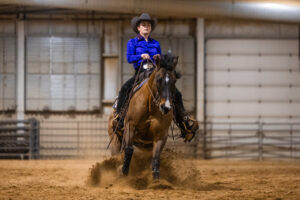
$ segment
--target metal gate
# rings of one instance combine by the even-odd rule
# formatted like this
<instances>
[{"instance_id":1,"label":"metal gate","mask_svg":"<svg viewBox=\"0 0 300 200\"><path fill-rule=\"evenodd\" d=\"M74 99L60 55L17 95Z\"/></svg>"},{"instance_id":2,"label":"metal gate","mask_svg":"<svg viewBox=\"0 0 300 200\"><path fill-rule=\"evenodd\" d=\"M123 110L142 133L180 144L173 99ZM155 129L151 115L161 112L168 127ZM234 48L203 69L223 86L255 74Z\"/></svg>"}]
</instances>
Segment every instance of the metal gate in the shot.
<instances>
[{"instance_id":1,"label":"metal gate","mask_svg":"<svg viewBox=\"0 0 300 200\"><path fill-rule=\"evenodd\" d=\"M40 137L41 145L41 158L57 158L61 159L68 158L84 158L99 157L109 155L110 151L106 149L109 142L107 131L107 120L102 120L80 121L75 120L73 121L41 121L41 133Z\"/></svg>"},{"instance_id":2,"label":"metal gate","mask_svg":"<svg viewBox=\"0 0 300 200\"><path fill-rule=\"evenodd\" d=\"M0 121L0 158L5 158L38 159L39 157L39 122L33 118L28 120L20 121Z\"/></svg>"},{"instance_id":3,"label":"metal gate","mask_svg":"<svg viewBox=\"0 0 300 200\"><path fill-rule=\"evenodd\" d=\"M211 159L253 159L257 160L276 159L300 159L300 123L243 123L239 122L223 123L216 123L208 122L204 124L200 124L200 128L194 140L190 143L184 143L182 139L179 139L180 131L176 128L173 135L170 128L168 144L165 146L188 157ZM30 159L43 158L80 158L109 156L110 152L107 148L109 141L107 133L107 120L87 121L43 121L40 123L34 119L22 121L0 121L0 158L26 158Z\"/></svg>"},{"instance_id":4,"label":"metal gate","mask_svg":"<svg viewBox=\"0 0 300 200\"><path fill-rule=\"evenodd\" d=\"M203 148L204 158L209 159L222 158L253 159L261 160L270 159L300 159L300 123L261 123L207 123L205 134L203 136Z\"/></svg>"}]
</instances>

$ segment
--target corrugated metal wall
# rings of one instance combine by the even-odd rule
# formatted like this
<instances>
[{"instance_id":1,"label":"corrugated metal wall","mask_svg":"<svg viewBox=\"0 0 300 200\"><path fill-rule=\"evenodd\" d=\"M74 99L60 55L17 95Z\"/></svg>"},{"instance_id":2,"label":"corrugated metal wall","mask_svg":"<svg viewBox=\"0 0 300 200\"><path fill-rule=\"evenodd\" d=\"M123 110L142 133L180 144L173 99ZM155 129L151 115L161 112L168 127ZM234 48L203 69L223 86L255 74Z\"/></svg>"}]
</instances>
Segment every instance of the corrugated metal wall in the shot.
<instances>
[{"instance_id":1,"label":"corrugated metal wall","mask_svg":"<svg viewBox=\"0 0 300 200\"><path fill-rule=\"evenodd\" d=\"M0 111L10 110L14 110L16 106L16 48L15 50L16 44L15 25L14 21L0 21Z\"/></svg>"},{"instance_id":2,"label":"corrugated metal wall","mask_svg":"<svg viewBox=\"0 0 300 200\"><path fill-rule=\"evenodd\" d=\"M105 145L108 141L105 122L111 110L111 105L121 86L133 73L133 69L126 59L126 45L129 38L135 37L128 20L54 20L49 18L49 20L25 20L26 48L26 111L33 111L54 110L62 113L26 113L26 118L34 117L41 121L41 139L42 153L46 156L67 154L71 155L106 155ZM258 23L220 20L222 21L205 21L206 45L206 104L208 121L229 123L238 121L261 122L265 121L272 122L276 121L291 122L299 120L299 80L298 51L297 47L298 27L290 25ZM195 112L196 71L195 60L195 20L161 20L152 35L156 39L160 41L164 54L169 50L179 56L179 63L177 67L183 76L177 83L177 87L182 91L185 105L189 112ZM1 51L0 60L0 111L16 106L15 46L15 21L0 21L0 47ZM200 155L202 151L202 137L191 144L184 144L181 139L173 143L170 137L168 145L187 154ZM212 138L226 136L233 136L234 130L228 130L221 124L221 131L213 131L206 136ZM90 111L103 107L103 113L94 114L88 111L84 114L65 112L71 110ZM15 118L14 114L0 115L1 119ZM237 137L242 135L250 130L237 130ZM255 139L244 140L243 145ZM251 132L251 137L256 135L255 129ZM12 81L7 81L9 76Z\"/></svg>"},{"instance_id":3,"label":"corrugated metal wall","mask_svg":"<svg viewBox=\"0 0 300 200\"><path fill-rule=\"evenodd\" d=\"M206 116L208 123L206 137L206 153L208 158L255 158L259 159L280 158L294 158L299 157L299 144L300 96L300 77L298 27L293 25L259 23L219 20L221 21L208 21L206 25L206 79L205 83L206 93Z\"/></svg>"},{"instance_id":4,"label":"corrugated metal wall","mask_svg":"<svg viewBox=\"0 0 300 200\"><path fill-rule=\"evenodd\" d=\"M207 30L206 53L206 95L207 117L208 121L225 121L232 122L243 121L254 122L258 121L267 122L288 122L300 119L300 80L299 55L297 35L297 27L294 26L270 25L263 26L251 24L225 24L228 26L215 24L208 24ZM272 32L268 31L271 28L278 31ZM259 38L254 38L254 35L259 35ZM252 30L247 34L247 30ZM241 39L237 39L238 35Z\"/></svg>"},{"instance_id":5,"label":"corrugated metal wall","mask_svg":"<svg viewBox=\"0 0 300 200\"><path fill-rule=\"evenodd\" d=\"M87 21L85 22L77 21L73 22L49 21L27 21L26 42L26 59L27 79L26 86L26 110L35 111L47 110L56 111L66 111L70 110L83 111L99 110L101 105L100 65L101 61L100 46L101 36L99 24L91 24Z\"/></svg>"},{"instance_id":6,"label":"corrugated metal wall","mask_svg":"<svg viewBox=\"0 0 300 200\"><path fill-rule=\"evenodd\" d=\"M33 106L40 106L33 111L47 109L45 106L51 105L50 109L56 111L83 111L87 114L74 113L48 114L29 115L38 118L41 122L41 156L45 158L54 157L91 157L107 155L110 153L105 149L108 143L107 124L107 116L100 114L92 114L85 111L99 110L103 105L106 115L111 109L111 105L102 104L112 102L118 90L118 78L119 56L118 56L120 40L118 36L119 32L118 30L120 22L108 20L92 20L83 21L79 20L71 21L45 21L36 20L27 22L27 42L27 51L32 53L27 58L31 56L36 59L31 64L35 62L39 65L44 64L46 74L42 71L34 71L35 68L31 65L33 71L26 76L40 76L36 79L42 80L41 77L49 77L50 82L46 83L47 88L33 88L32 94L27 90L27 107L28 105L28 97L32 97L31 94L39 96L44 94L48 100L48 105L43 104L43 97L39 99L39 104L34 102L35 98L30 99ZM29 40L34 39L39 39L46 36L47 40L47 45L51 46L46 48L50 55L46 54L46 59L43 60L43 56L40 50L34 51L36 43ZM40 25L45 28L39 29ZM31 86L36 87L33 82ZM29 45L33 45L32 49Z\"/></svg>"},{"instance_id":7,"label":"corrugated metal wall","mask_svg":"<svg viewBox=\"0 0 300 200\"><path fill-rule=\"evenodd\" d=\"M298 40L284 40L252 39L248 40L244 39L213 39L207 41L207 109L207 116L209 121L216 121L224 119L236 120L267 121L271 121L295 119L300 119L300 77L298 61Z\"/></svg>"}]
</instances>

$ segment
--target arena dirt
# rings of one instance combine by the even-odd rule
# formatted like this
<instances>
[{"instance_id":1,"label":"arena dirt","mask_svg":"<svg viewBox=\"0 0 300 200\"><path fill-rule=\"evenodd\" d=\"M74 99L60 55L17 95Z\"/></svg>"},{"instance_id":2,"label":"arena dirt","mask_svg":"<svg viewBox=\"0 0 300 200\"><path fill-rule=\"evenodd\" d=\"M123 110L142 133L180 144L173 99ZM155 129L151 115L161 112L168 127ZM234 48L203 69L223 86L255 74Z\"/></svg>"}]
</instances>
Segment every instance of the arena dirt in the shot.
<instances>
[{"instance_id":1,"label":"arena dirt","mask_svg":"<svg viewBox=\"0 0 300 200\"><path fill-rule=\"evenodd\" d=\"M153 182L151 174L151 156L139 153L135 153L133 158L129 176L123 178L118 171L122 160L121 156L112 157L99 160L40 160L34 161L0 160L0 200L18 199L61 199L65 200L74 199L125 199L129 200L136 199L154 200L155 199L170 199L174 200L185 199L270 199L278 200L281 199L300 199L300 161L238 161L218 160L210 161L186 159L181 155L168 150L162 155L161 166L161 178L159 182Z\"/></svg>"}]
</instances>

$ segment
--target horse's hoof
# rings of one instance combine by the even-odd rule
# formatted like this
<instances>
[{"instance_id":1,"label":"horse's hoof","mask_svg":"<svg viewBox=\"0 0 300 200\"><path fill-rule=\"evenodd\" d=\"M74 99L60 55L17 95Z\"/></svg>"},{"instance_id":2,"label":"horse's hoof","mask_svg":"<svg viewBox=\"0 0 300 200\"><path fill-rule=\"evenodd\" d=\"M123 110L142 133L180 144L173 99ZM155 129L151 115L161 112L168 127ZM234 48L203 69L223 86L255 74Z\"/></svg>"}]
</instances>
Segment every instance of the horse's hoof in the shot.
<instances>
[{"instance_id":1,"label":"horse's hoof","mask_svg":"<svg viewBox=\"0 0 300 200\"><path fill-rule=\"evenodd\" d=\"M152 175L153 176L153 180L154 182L158 182L159 180L159 173L155 172L153 172Z\"/></svg>"},{"instance_id":2,"label":"horse's hoof","mask_svg":"<svg viewBox=\"0 0 300 200\"><path fill-rule=\"evenodd\" d=\"M126 169L123 164L121 171L122 171L122 175L124 176L128 176L129 170L128 166Z\"/></svg>"},{"instance_id":3,"label":"horse's hoof","mask_svg":"<svg viewBox=\"0 0 300 200\"><path fill-rule=\"evenodd\" d=\"M153 181L151 182L155 183L159 183L160 179L158 178L154 178L153 176Z\"/></svg>"}]
</instances>

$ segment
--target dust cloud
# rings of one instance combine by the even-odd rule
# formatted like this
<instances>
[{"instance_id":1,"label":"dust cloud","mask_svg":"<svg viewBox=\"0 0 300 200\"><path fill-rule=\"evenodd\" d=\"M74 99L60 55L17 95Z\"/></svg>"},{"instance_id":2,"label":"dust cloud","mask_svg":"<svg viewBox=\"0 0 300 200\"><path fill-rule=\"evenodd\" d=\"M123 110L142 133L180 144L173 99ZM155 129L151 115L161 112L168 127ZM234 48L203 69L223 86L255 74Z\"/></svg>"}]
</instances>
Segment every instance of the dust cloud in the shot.
<instances>
[{"instance_id":1,"label":"dust cloud","mask_svg":"<svg viewBox=\"0 0 300 200\"><path fill-rule=\"evenodd\" d=\"M130 167L129 175L126 177L122 176L121 172L122 160L123 160L122 155L115 156L105 159L104 161L95 163L90 169L87 184L94 186L98 186L108 188L130 187L137 190L150 189L164 189L185 188L198 190L201 186L201 178L200 173L189 159L184 158L184 156L169 149L165 149L161 155L160 174L160 180L154 182L152 178L151 164L152 158L151 153L145 152L134 152Z\"/></svg>"}]
</instances>

